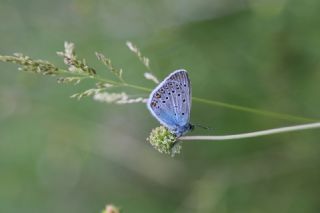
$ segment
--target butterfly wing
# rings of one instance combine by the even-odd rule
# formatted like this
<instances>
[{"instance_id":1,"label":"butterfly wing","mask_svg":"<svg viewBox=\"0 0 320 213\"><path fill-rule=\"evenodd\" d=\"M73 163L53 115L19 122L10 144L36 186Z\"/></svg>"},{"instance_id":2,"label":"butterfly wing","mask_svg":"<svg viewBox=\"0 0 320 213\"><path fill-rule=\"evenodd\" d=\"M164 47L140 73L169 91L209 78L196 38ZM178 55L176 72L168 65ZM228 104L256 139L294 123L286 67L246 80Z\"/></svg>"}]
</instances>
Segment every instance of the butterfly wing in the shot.
<instances>
[{"instance_id":1,"label":"butterfly wing","mask_svg":"<svg viewBox=\"0 0 320 213\"><path fill-rule=\"evenodd\" d=\"M170 129L176 129L184 126L189 123L189 119L191 106L191 87L187 72L184 70L176 70L166 78L154 90L151 94L148 103L148 107L151 112L158 121L162 124Z\"/></svg>"},{"instance_id":2,"label":"butterfly wing","mask_svg":"<svg viewBox=\"0 0 320 213\"><path fill-rule=\"evenodd\" d=\"M174 109L176 109L176 119L178 126L184 126L189 123L191 106L191 84L189 79L188 74L185 70L178 70L174 72L168 77L168 81L173 83L173 87L171 91L172 102L174 103Z\"/></svg>"}]
</instances>

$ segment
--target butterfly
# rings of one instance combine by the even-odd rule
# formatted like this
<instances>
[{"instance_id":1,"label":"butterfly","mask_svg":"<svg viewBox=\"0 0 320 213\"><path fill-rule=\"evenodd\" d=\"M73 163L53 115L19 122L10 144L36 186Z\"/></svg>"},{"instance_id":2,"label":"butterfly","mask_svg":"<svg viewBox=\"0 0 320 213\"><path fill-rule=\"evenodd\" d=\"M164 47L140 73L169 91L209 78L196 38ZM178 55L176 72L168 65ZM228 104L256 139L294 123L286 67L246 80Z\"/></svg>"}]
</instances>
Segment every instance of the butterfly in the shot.
<instances>
[{"instance_id":1,"label":"butterfly","mask_svg":"<svg viewBox=\"0 0 320 213\"><path fill-rule=\"evenodd\" d=\"M169 131L179 137L185 134L195 127L189 122L190 118L191 102L191 84L186 70L181 69L173 72L162 81L151 93L147 103L147 106L153 116L163 125L169 129Z\"/></svg>"}]
</instances>

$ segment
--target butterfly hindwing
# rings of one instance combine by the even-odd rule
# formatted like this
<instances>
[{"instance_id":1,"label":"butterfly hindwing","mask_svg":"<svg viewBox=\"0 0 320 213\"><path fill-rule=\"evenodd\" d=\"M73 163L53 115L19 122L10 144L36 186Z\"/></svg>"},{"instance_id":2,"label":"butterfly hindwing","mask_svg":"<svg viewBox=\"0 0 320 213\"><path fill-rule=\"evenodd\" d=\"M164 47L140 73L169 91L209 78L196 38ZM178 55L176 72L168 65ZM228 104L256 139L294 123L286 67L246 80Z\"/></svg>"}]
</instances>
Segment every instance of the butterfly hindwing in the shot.
<instances>
[{"instance_id":1,"label":"butterfly hindwing","mask_svg":"<svg viewBox=\"0 0 320 213\"><path fill-rule=\"evenodd\" d=\"M190 112L191 108L191 86L188 74L185 70L178 70L169 75L169 81L173 83L174 87L172 91L176 91L172 95L174 103L176 104L176 108L178 112L177 115L177 119L180 126L182 126L188 123L189 123Z\"/></svg>"},{"instance_id":2,"label":"butterfly hindwing","mask_svg":"<svg viewBox=\"0 0 320 213\"><path fill-rule=\"evenodd\" d=\"M170 104L170 102L166 96L165 97L166 90L165 92L165 88L167 88L167 84L166 83L161 85L162 86L155 90L154 91L149 100L149 104L148 105L150 110L157 120L164 125L171 129L175 127L176 123L175 116L175 112Z\"/></svg>"}]
</instances>

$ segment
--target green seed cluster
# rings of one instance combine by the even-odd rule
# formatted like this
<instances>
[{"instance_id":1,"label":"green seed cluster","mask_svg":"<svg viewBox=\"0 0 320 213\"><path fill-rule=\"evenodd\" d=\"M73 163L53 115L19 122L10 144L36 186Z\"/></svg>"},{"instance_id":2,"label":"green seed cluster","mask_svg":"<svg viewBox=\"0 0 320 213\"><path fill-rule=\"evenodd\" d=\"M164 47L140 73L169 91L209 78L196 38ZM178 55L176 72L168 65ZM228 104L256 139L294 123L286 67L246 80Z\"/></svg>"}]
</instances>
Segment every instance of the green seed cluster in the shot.
<instances>
[{"instance_id":1,"label":"green seed cluster","mask_svg":"<svg viewBox=\"0 0 320 213\"><path fill-rule=\"evenodd\" d=\"M54 66L54 65L47 61L41 60L35 60L31 58L20 53L16 53L12 56L4 56L0 55L0 61L13 63L16 64L20 65L19 70L31 72L35 73L39 73L45 75L53 75L57 74L58 70L58 68Z\"/></svg>"},{"instance_id":2,"label":"green seed cluster","mask_svg":"<svg viewBox=\"0 0 320 213\"><path fill-rule=\"evenodd\" d=\"M149 137L147 139L153 147L161 153L170 154L171 156L175 156L173 155L180 153L181 147L181 143L177 142L177 137L166 128L163 125L152 130Z\"/></svg>"}]
</instances>

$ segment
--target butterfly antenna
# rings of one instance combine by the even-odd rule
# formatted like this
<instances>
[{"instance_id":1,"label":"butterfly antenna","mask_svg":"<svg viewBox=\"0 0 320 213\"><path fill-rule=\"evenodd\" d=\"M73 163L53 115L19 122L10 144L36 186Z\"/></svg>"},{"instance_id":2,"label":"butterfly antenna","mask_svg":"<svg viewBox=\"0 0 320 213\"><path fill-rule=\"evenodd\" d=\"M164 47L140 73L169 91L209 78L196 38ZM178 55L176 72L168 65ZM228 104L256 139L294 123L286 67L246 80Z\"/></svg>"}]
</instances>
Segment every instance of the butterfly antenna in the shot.
<instances>
[{"instance_id":1,"label":"butterfly antenna","mask_svg":"<svg viewBox=\"0 0 320 213\"><path fill-rule=\"evenodd\" d=\"M199 127L203 129L209 130L213 130L213 128L204 126L199 124L193 124L194 127Z\"/></svg>"}]
</instances>

